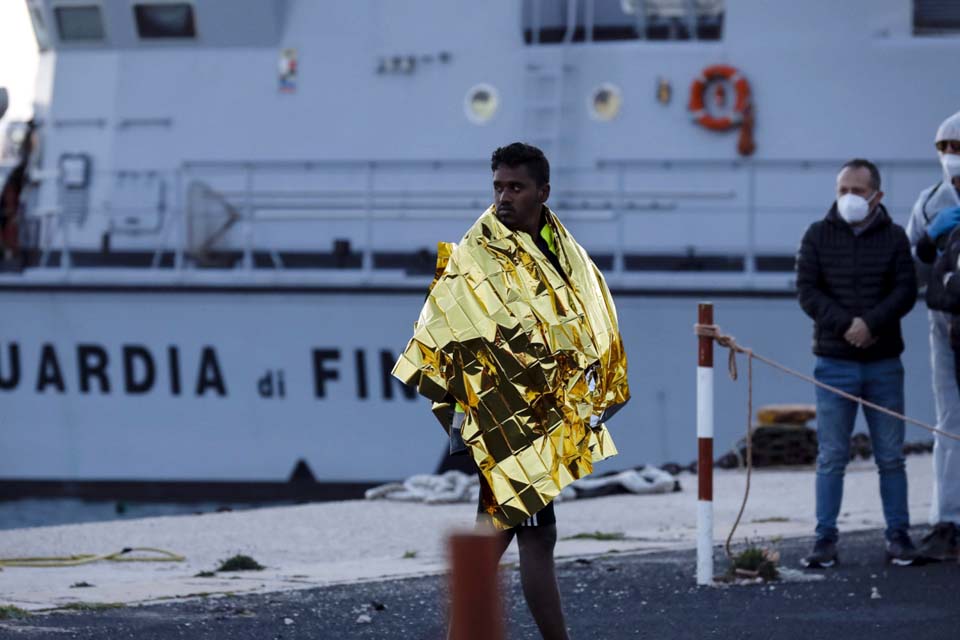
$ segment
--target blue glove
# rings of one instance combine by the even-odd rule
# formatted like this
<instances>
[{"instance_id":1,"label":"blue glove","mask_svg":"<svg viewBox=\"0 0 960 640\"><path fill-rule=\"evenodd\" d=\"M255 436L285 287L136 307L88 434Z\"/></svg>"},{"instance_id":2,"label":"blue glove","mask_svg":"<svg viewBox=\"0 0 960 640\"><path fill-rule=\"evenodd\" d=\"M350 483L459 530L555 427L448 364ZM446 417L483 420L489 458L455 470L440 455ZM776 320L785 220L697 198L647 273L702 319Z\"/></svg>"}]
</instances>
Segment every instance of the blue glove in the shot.
<instances>
[{"instance_id":1,"label":"blue glove","mask_svg":"<svg viewBox=\"0 0 960 640\"><path fill-rule=\"evenodd\" d=\"M935 240L942 235L951 232L960 222L960 207L953 207L940 210L936 215L927 228L927 233L931 239Z\"/></svg>"}]
</instances>

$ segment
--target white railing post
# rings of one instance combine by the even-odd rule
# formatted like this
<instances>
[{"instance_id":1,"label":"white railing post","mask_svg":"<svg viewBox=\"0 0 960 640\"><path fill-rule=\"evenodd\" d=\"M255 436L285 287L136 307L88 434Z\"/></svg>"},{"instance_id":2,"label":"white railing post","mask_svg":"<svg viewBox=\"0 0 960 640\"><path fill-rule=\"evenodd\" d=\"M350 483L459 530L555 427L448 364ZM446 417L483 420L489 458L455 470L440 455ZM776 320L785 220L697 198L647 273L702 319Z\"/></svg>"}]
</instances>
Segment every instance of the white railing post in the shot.
<instances>
[{"instance_id":1,"label":"white railing post","mask_svg":"<svg viewBox=\"0 0 960 640\"><path fill-rule=\"evenodd\" d=\"M757 270L757 258L756 235L757 222L756 191L756 166L752 160L747 159L746 166L748 180L747 227L747 250L744 259L744 270L751 285Z\"/></svg>"},{"instance_id":2,"label":"white railing post","mask_svg":"<svg viewBox=\"0 0 960 640\"><path fill-rule=\"evenodd\" d=\"M714 404L713 338L698 336L697 396L698 484L697 540L697 585L712 585L714 572L713 561L713 460ZM713 303L700 303L698 309L698 325L713 325Z\"/></svg>"},{"instance_id":3,"label":"white railing post","mask_svg":"<svg viewBox=\"0 0 960 640\"><path fill-rule=\"evenodd\" d=\"M373 231L375 201L374 203L375 176L376 164L373 160L366 163L366 190L364 204L364 246L362 254L362 270L365 281L369 283L373 277L374 266Z\"/></svg>"},{"instance_id":4,"label":"white railing post","mask_svg":"<svg viewBox=\"0 0 960 640\"><path fill-rule=\"evenodd\" d=\"M60 222L62 247L61 258L61 267L64 273L69 273L72 266L72 260L69 233L69 227L70 221L61 211L58 216Z\"/></svg>"},{"instance_id":5,"label":"white railing post","mask_svg":"<svg viewBox=\"0 0 960 640\"><path fill-rule=\"evenodd\" d=\"M254 179L253 172L253 165L250 163L245 163L244 167L245 173L243 239L244 245L242 257L242 263L243 269L249 271L254 268L254 238L253 183Z\"/></svg>"},{"instance_id":6,"label":"white railing post","mask_svg":"<svg viewBox=\"0 0 960 640\"><path fill-rule=\"evenodd\" d=\"M617 236L614 247L614 272L618 280L622 283L626 272L625 257L625 245L624 241L626 230L626 210L625 181L625 167L621 164L617 164L617 194L616 198L617 206L616 212L617 224Z\"/></svg>"}]
</instances>

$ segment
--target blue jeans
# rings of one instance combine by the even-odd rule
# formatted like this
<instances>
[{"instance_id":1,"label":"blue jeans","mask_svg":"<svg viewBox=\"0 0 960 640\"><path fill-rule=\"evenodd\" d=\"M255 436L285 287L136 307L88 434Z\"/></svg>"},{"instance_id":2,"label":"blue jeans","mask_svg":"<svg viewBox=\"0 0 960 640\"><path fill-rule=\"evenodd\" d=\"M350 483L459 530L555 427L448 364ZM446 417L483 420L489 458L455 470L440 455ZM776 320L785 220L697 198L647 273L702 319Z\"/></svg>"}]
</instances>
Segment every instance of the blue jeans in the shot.
<instances>
[{"instance_id":1,"label":"blue jeans","mask_svg":"<svg viewBox=\"0 0 960 640\"><path fill-rule=\"evenodd\" d=\"M819 453L817 459L816 496L817 538L836 541L838 537L837 518L841 508L844 475L850 456L850 440L855 424L858 404L818 387L816 393ZM880 492L886 524L885 536L889 541L896 533L908 530L907 482L903 449L905 425L903 421L869 408L864 408L879 478ZM904 411L904 371L899 358L863 363L855 361L818 357L814 375L820 381L899 413Z\"/></svg>"}]
</instances>

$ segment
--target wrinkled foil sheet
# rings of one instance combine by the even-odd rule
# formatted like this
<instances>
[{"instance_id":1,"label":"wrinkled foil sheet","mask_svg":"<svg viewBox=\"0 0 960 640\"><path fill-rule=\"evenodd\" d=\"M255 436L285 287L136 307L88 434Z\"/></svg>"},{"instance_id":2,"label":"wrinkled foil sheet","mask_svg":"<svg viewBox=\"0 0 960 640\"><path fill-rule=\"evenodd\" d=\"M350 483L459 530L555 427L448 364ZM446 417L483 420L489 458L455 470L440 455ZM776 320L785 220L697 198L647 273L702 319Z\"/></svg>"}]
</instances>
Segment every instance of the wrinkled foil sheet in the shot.
<instances>
[{"instance_id":1,"label":"wrinkled foil sheet","mask_svg":"<svg viewBox=\"0 0 960 640\"><path fill-rule=\"evenodd\" d=\"M449 432L455 402L466 410L461 434L492 492L485 492L482 506L501 530L516 526L553 500L568 483L591 474L593 463L618 453L604 422L629 399L627 365L613 300L600 271L550 210L545 213L555 232L558 258L570 282L565 281L527 233L511 231L496 218L492 205L466 233L459 245L439 243L436 275L412 336L392 374L434 402L434 413Z\"/></svg>"}]
</instances>

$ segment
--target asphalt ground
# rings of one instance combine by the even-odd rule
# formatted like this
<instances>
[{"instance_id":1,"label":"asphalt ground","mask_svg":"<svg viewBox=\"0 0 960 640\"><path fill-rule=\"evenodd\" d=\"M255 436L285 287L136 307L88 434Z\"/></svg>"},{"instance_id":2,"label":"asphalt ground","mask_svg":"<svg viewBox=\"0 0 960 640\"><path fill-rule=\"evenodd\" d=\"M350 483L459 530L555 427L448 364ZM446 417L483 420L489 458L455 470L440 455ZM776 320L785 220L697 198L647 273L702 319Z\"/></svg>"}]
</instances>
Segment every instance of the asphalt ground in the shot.
<instances>
[{"instance_id":1,"label":"asphalt ground","mask_svg":"<svg viewBox=\"0 0 960 640\"><path fill-rule=\"evenodd\" d=\"M638 638L677 639L694 638L859 639L943 639L960 637L960 565L952 562L908 567L885 566L881 531L845 535L840 542L841 563L831 570L801 573L824 576L819 580L697 588L694 584L694 551L609 555L563 562L557 569L572 639L592 640ZM381 638L398 639L443 639L447 583L444 575L410 579L363 583L253 596L201 597L189 601L78 612L59 612L0 622L0 638L135 638L139 639L202 638L221 640ZM502 571L510 640L540 638L523 600L516 568L509 565ZM784 567L795 567L812 543L810 539L776 542ZM727 565L718 551L718 571Z\"/></svg>"}]
</instances>

